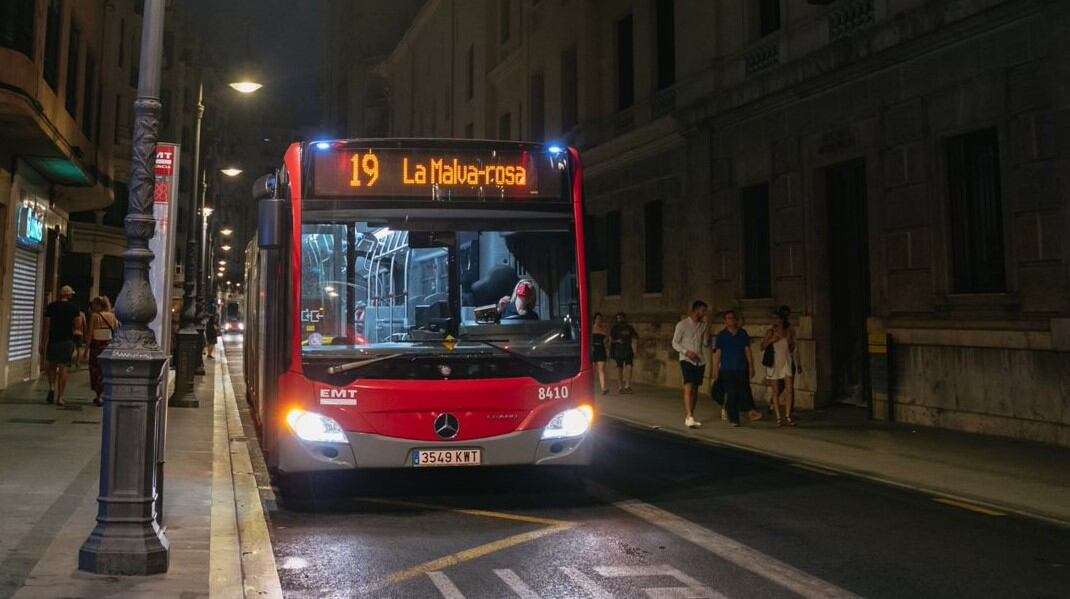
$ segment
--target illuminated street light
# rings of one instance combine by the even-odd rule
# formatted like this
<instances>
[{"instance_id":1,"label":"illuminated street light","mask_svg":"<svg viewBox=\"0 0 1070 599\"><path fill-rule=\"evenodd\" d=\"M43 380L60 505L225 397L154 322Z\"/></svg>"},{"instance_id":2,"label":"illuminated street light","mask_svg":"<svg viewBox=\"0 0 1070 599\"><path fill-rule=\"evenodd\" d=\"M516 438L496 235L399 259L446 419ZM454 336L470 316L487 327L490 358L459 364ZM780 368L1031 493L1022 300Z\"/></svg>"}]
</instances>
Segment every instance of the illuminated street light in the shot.
<instances>
[{"instance_id":1,"label":"illuminated street light","mask_svg":"<svg viewBox=\"0 0 1070 599\"><path fill-rule=\"evenodd\" d=\"M250 94L258 90L264 86L259 83L245 80L247 81L243 81L233 82L228 85L233 89L244 94Z\"/></svg>"},{"instance_id":2,"label":"illuminated street light","mask_svg":"<svg viewBox=\"0 0 1070 599\"><path fill-rule=\"evenodd\" d=\"M224 275L224 273L222 272L218 272L217 275L218 278L222 278Z\"/></svg>"},{"instance_id":3,"label":"illuminated street light","mask_svg":"<svg viewBox=\"0 0 1070 599\"><path fill-rule=\"evenodd\" d=\"M224 251L229 251L231 248L231 246L229 245L224 245L220 248Z\"/></svg>"},{"instance_id":4,"label":"illuminated street light","mask_svg":"<svg viewBox=\"0 0 1070 599\"><path fill-rule=\"evenodd\" d=\"M221 173L229 177L235 177L243 172L242 170L234 167L230 167L223 169L221 169Z\"/></svg>"},{"instance_id":5,"label":"illuminated street light","mask_svg":"<svg viewBox=\"0 0 1070 599\"><path fill-rule=\"evenodd\" d=\"M203 214L206 220L214 211L214 209L210 207L204 207L203 210Z\"/></svg>"},{"instance_id":6,"label":"illuminated street light","mask_svg":"<svg viewBox=\"0 0 1070 599\"><path fill-rule=\"evenodd\" d=\"M218 263L220 266L224 266L226 265L226 261L225 260L222 260L218 261Z\"/></svg>"},{"instance_id":7,"label":"illuminated street light","mask_svg":"<svg viewBox=\"0 0 1070 599\"><path fill-rule=\"evenodd\" d=\"M220 233L225 236L230 236L233 232L234 231L230 228L224 228L220 230Z\"/></svg>"}]
</instances>

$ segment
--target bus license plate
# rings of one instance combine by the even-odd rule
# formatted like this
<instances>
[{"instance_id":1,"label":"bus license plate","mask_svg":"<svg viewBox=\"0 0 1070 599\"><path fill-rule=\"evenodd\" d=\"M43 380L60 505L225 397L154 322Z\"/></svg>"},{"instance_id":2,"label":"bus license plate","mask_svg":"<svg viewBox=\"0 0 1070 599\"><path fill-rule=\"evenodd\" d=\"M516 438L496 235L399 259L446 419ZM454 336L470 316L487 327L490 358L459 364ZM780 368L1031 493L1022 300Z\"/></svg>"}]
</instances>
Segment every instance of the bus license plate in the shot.
<instances>
[{"instance_id":1,"label":"bus license plate","mask_svg":"<svg viewBox=\"0 0 1070 599\"><path fill-rule=\"evenodd\" d=\"M414 450L413 455L413 467L469 466L479 466L481 462L481 449L434 449L432 450Z\"/></svg>"}]
</instances>

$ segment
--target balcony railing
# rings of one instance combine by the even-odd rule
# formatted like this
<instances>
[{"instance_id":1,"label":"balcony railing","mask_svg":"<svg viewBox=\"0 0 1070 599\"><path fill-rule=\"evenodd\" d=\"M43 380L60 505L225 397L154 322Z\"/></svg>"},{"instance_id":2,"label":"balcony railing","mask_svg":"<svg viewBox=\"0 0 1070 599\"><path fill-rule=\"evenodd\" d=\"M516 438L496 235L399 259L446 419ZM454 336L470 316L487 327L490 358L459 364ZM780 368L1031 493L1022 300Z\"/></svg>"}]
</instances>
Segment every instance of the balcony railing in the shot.
<instances>
[{"instance_id":1,"label":"balcony railing","mask_svg":"<svg viewBox=\"0 0 1070 599\"><path fill-rule=\"evenodd\" d=\"M779 44L775 42L770 44L759 47L753 50L745 56L745 71L747 76L751 76L774 66L779 63Z\"/></svg>"},{"instance_id":2,"label":"balcony railing","mask_svg":"<svg viewBox=\"0 0 1070 599\"><path fill-rule=\"evenodd\" d=\"M828 18L829 40L832 41L851 34L858 30L871 24L874 20L874 13L872 0L855 0L829 12Z\"/></svg>"}]
</instances>

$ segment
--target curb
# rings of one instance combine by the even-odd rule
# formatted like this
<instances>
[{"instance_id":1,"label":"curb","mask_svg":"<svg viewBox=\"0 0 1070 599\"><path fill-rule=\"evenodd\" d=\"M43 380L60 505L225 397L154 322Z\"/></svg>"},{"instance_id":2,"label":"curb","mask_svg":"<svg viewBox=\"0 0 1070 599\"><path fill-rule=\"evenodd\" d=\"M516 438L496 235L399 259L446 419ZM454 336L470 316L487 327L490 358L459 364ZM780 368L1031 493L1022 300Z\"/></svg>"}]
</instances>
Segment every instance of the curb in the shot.
<instances>
[{"instance_id":1,"label":"curb","mask_svg":"<svg viewBox=\"0 0 1070 599\"><path fill-rule=\"evenodd\" d=\"M229 374L225 351L221 351L217 359L214 407L212 528L210 597L249 597L281 599L283 595L274 557L273 549L244 431Z\"/></svg>"},{"instance_id":2,"label":"curb","mask_svg":"<svg viewBox=\"0 0 1070 599\"><path fill-rule=\"evenodd\" d=\"M674 429L600 411L600 416L634 428L664 433L674 437L711 446L732 449L751 454L769 457L819 472L823 470L834 474L876 483L887 486L949 500L970 503L986 508L1005 512L1063 528L1070 528L1070 521L1032 511L1011 505L997 503L971 496L961 495L946 490L884 477L862 471L847 469L839 466L757 448L743 444L696 436Z\"/></svg>"}]
</instances>

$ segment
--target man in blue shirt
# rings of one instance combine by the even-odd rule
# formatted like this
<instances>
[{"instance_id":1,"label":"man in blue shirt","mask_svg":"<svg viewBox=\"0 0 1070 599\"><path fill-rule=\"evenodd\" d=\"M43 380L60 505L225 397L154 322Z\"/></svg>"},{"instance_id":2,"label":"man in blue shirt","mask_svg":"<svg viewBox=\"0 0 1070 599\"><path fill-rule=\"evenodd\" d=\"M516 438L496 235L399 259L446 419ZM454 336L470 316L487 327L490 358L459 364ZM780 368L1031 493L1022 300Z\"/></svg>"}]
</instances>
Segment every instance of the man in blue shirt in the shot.
<instances>
[{"instance_id":1,"label":"man in blue shirt","mask_svg":"<svg viewBox=\"0 0 1070 599\"><path fill-rule=\"evenodd\" d=\"M740 410L749 410L752 421L760 418L761 414L754 410L749 400L749 380L754 374L754 369L750 338L746 331L739 327L739 316L731 309L724 313L725 328L717 334L715 341L713 364L713 375L715 380L719 380L727 395L726 406L727 415L732 426L740 426Z\"/></svg>"}]
</instances>

